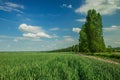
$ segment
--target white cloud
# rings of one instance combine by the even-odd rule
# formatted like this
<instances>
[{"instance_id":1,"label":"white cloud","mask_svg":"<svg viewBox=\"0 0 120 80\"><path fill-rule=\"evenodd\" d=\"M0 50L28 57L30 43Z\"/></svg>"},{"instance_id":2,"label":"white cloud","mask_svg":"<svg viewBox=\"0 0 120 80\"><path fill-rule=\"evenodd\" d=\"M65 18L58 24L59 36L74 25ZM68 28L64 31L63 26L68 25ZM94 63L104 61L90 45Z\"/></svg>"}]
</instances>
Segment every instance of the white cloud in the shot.
<instances>
[{"instance_id":1,"label":"white cloud","mask_svg":"<svg viewBox=\"0 0 120 80\"><path fill-rule=\"evenodd\" d=\"M72 7L71 3L69 6L68 4L68 8L72 8Z\"/></svg>"},{"instance_id":2,"label":"white cloud","mask_svg":"<svg viewBox=\"0 0 120 80\"><path fill-rule=\"evenodd\" d=\"M40 38L36 35L38 34L32 33L23 33L24 38L25 37L32 38Z\"/></svg>"},{"instance_id":3,"label":"white cloud","mask_svg":"<svg viewBox=\"0 0 120 80\"><path fill-rule=\"evenodd\" d=\"M85 4L81 6L77 9L74 11L77 13L81 13L86 14L89 9L94 9L98 11L96 12L99 12L103 15L110 15L116 13L117 10L120 9L120 0L85 0Z\"/></svg>"},{"instance_id":4,"label":"white cloud","mask_svg":"<svg viewBox=\"0 0 120 80\"><path fill-rule=\"evenodd\" d=\"M80 19L76 19L76 21L81 22L85 22L87 20L84 18Z\"/></svg>"},{"instance_id":5,"label":"white cloud","mask_svg":"<svg viewBox=\"0 0 120 80\"><path fill-rule=\"evenodd\" d=\"M52 28L50 30L52 31L56 31L60 29L57 27Z\"/></svg>"},{"instance_id":6,"label":"white cloud","mask_svg":"<svg viewBox=\"0 0 120 80\"><path fill-rule=\"evenodd\" d=\"M31 21L31 19L29 18L25 18L25 21Z\"/></svg>"},{"instance_id":7,"label":"white cloud","mask_svg":"<svg viewBox=\"0 0 120 80\"><path fill-rule=\"evenodd\" d=\"M120 44L120 41L115 41L117 42L113 42L116 44Z\"/></svg>"},{"instance_id":8,"label":"white cloud","mask_svg":"<svg viewBox=\"0 0 120 80\"><path fill-rule=\"evenodd\" d=\"M66 40L64 41L72 42L75 40L70 36L64 36L62 37Z\"/></svg>"},{"instance_id":9,"label":"white cloud","mask_svg":"<svg viewBox=\"0 0 120 80\"><path fill-rule=\"evenodd\" d=\"M11 45L7 45L8 48L12 46Z\"/></svg>"},{"instance_id":10,"label":"white cloud","mask_svg":"<svg viewBox=\"0 0 120 80\"><path fill-rule=\"evenodd\" d=\"M10 2L6 2L5 4L10 7L17 8L25 9L24 8L24 6L22 5L17 4Z\"/></svg>"},{"instance_id":11,"label":"white cloud","mask_svg":"<svg viewBox=\"0 0 120 80\"><path fill-rule=\"evenodd\" d=\"M65 38L65 40L69 42L73 42L75 40L72 38Z\"/></svg>"},{"instance_id":12,"label":"white cloud","mask_svg":"<svg viewBox=\"0 0 120 80\"><path fill-rule=\"evenodd\" d=\"M68 4L63 4L62 7L68 8L72 8L72 5L71 4L67 5Z\"/></svg>"},{"instance_id":13,"label":"white cloud","mask_svg":"<svg viewBox=\"0 0 120 80\"><path fill-rule=\"evenodd\" d=\"M79 33L81 29L79 28L73 28L72 31L78 33Z\"/></svg>"},{"instance_id":14,"label":"white cloud","mask_svg":"<svg viewBox=\"0 0 120 80\"><path fill-rule=\"evenodd\" d=\"M51 38L51 36L47 34L46 34L44 30L42 30L42 28L37 26L33 26L25 24L21 24L19 27L19 29L23 32L23 36L29 38L39 38L43 37L47 38Z\"/></svg>"},{"instance_id":15,"label":"white cloud","mask_svg":"<svg viewBox=\"0 0 120 80\"><path fill-rule=\"evenodd\" d=\"M103 35L104 33L104 38L106 45L107 47L107 45L111 45L113 47L119 47L120 46L119 41L120 43L120 36L119 38L120 34L120 26L113 25L113 26L105 28L103 28L103 33L104 31Z\"/></svg>"},{"instance_id":16,"label":"white cloud","mask_svg":"<svg viewBox=\"0 0 120 80\"><path fill-rule=\"evenodd\" d=\"M18 42L20 40L27 40L29 38L21 37L14 37L13 41L16 42Z\"/></svg>"},{"instance_id":17,"label":"white cloud","mask_svg":"<svg viewBox=\"0 0 120 80\"><path fill-rule=\"evenodd\" d=\"M7 22L16 23L16 22L11 20L7 18L2 18L1 16L0 20L5 21L7 24Z\"/></svg>"},{"instance_id":18,"label":"white cloud","mask_svg":"<svg viewBox=\"0 0 120 80\"><path fill-rule=\"evenodd\" d=\"M63 36L64 38L68 38L72 36Z\"/></svg>"},{"instance_id":19,"label":"white cloud","mask_svg":"<svg viewBox=\"0 0 120 80\"><path fill-rule=\"evenodd\" d=\"M59 36L58 37L55 33L54 35L53 33L52 38L58 38Z\"/></svg>"},{"instance_id":20,"label":"white cloud","mask_svg":"<svg viewBox=\"0 0 120 80\"><path fill-rule=\"evenodd\" d=\"M28 25L26 24L20 24L19 29L24 32L27 33L36 33L44 30L41 29L41 27Z\"/></svg>"},{"instance_id":21,"label":"white cloud","mask_svg":"<svg viewBox=\"0 0 120 80\"><path fill-rule=\"evenodd\" d=\"M18 40L16 39L12 40L15 42L18 42Z\"/></svg>"},{"instance_id":22,"label":"white cloud","mask_svg":"<svg viewBox=\"0 0 120 80\"><path fill-rule=\"evenodd\" d=\"M15 42L22 41L28 40L26 41L43 41L39 38L37 38L33 37L35 38L28 36L24 37L16 37L12 40Z\"/></svg>"},{"instance_id":23,"label":"white cloud","mask_svg":"<svg viewBox=\"0 0 120 80\"><path fill-rule=\"evenodd\" d=\"M113 31L120 30L120 26L113 25L113 26L107 28L103 28L104 31Z\"/></svg>"},{"instance_id":24,"label":"white cloud","mask_svg":"<svg viewBox=\"0 0 120 80\"><path fill-rule=\"evenodd\" d=\"M25 6L17 4L10 2L6 2L4 3L0 6L0 10L6 11L9 12L16 11L14 12L24 13L20 10L25 8L23 7Z\"/></svg>"},{"instance_id":25,"label":"white cloud","mask_svg":"<svg viewBox=\"0 0 120 80\"><path fill-rule=\"evenodd\" d=\"M0 35L0 38L15 38L11 36L1 35Z\"/></svg>"}]
</instances>

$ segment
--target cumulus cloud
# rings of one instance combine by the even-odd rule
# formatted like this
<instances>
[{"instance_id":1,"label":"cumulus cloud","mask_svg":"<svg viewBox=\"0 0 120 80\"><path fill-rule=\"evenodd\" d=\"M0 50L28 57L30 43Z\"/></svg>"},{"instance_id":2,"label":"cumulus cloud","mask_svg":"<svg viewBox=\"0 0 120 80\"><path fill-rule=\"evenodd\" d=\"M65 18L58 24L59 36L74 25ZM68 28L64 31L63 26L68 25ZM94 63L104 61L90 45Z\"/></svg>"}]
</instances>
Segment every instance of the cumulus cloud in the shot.
<instances>
[{"instance_id":1,"label":"cumulus cloud","mask_svg":"<svg viewBox=\"0 0 120 80\"><path fill-rule=\"evenodd\" d=\"M72 31L78 33L79 33L81 29L79 28L73 28Z\"/></svg>"},{"instance_id":2,"label":"cumulus cloud","mask_svg":"<svg viewBox=\"0 0 120 80\"><path fill-rule=\"evenodd\" d=\"M17 4L10 2L6 2L2 4L0 4L0 10L6 11L9 12L16 11L14 12L24 13L20 10L25 8L23 7L25 6L18 4Z\"/></svg>"},{"instance_id":3,"label":"cumulus cloud","mask_svg":"<svg viewBox=\"0 0 120 80\"><path fill-rule=\"evenodd\" d=\"M120 30L120 26L113 25L113 26L107 28L103 28L104 31L113 31Z\"/></svg>"},{"instance_id":4,"label":"cumulus cloud","mask_svg":"<svg viewBox=\"0 0 120 80\"><path fill-rule=\"evenodd\" d=\"M81 13L86 14L89 9L94 9L98 11L96 12L99 12L103 15L109 15L113 14L118 10L120 9L120 0L85 0L85 4L81 6L77 9L74 11L77 13Z\"/></svg>"},{"instance_id":5,"label":"cumulus cloud","mask_svg":"<svg viewBox=\"0 0 120 80\"><path fill-rule=\"evenodd\" d=\"M81 22L85 22L87 20L84 18L80 19L76 19L76 21Z\"/></svg>"},{"instance_id":6,"label":"cumulus cloud","mask_svg":"<svg viewBox=\"0 0 120 80\"><path fill-rule=\"evenodd\" d=\"M56 31L60 29L57 27L52 28L50 30L52 31Z\"/></svg>"},{"instance_id":7,"label":"cumulus cloud","mask_svg":"<svg viewBox=\"0 0 120 80\"><path fill-rule=\"evenodd\" d=\"M28 32L32 33L36 33L40 31L44 31L40 28L42 27L28 25L26 24L21 24L19 27L20 30L26 33L30 33Z\"/></svg>"},{"instance_id":8,"label":"cumulus cloud","mask_svg":"<svg viewBox=\"0 0 120 80\"><path fill-rule=\"evenodd\" d=\"M19 31L20 30L23 32L23 36L29 38L39 38L43 37L47 38L51 38L51 36L47 34L46 34L44 30L42 30L42 28L37 26L33 26L25 24L21 24L19 27Z\"/></svg>"},{"instance_id":9,"label":"cumulus cloud","mask_svg":"<svg viewBox=\"0 0 120 80\"><path fill-rule=\"evenodd\" d=\"M68 8L72 8L72 5L71 4L67 5L68 4L62 4L62 7Z\"/></svg>"}]
</instances>

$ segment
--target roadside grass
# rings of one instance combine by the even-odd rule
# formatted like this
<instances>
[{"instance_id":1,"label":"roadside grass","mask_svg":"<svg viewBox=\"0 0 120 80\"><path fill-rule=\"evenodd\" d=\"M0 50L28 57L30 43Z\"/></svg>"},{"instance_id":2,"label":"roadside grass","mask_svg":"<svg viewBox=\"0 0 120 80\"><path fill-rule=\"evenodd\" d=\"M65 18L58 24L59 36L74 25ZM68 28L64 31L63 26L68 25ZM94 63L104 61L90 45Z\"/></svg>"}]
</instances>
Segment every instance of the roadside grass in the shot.
<instances>
[{"instance_id":1,"label":"roadside grass","mask_svg":"<svg viewBox=\"0 0 120 80\"><path fill-rule=\"evenodd\" d=\"M113 52L109 53L105 52L107 53L95 53L92 55L96 56L108 59L115 61L120 63L120 53L118 52Z\"/></svg>"},{"instance_id":2,"label":"roadside grass","mask_svg":"<svg viewBox=\"0 0 120 80\"><path fill-rule=\"evenodd\" d=\"M105 52L97 53L93 53L87 52L89 53L79 53L81 54L86 55L90 56L88 55L92 56L101 57L99 58L107 59L118 62L119 64L120 62L120 52Z\"/></svg>"}]
</instances>

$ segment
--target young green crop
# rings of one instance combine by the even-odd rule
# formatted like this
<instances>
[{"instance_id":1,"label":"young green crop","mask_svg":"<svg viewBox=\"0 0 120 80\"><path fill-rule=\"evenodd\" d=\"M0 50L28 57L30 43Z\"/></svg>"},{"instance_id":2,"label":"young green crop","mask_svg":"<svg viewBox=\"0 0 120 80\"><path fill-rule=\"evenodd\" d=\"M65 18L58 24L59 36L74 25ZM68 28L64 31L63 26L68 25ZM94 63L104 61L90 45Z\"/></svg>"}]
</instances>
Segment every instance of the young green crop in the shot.
<instances>
[{"instance_id":1,"label":"young green crop","mask_svg":"<svg viewBox=\"0 0 120 80\"><path fill-rule=\"evenodd\" d=\"M38 53L31 52L27 53L0 53L0 80L119 80L120 78L120 65L110 64L111 63L102 62L97 60L85 58L86 57L79 56L75 54L59 53Z\"/></svg>"}]
</instances>

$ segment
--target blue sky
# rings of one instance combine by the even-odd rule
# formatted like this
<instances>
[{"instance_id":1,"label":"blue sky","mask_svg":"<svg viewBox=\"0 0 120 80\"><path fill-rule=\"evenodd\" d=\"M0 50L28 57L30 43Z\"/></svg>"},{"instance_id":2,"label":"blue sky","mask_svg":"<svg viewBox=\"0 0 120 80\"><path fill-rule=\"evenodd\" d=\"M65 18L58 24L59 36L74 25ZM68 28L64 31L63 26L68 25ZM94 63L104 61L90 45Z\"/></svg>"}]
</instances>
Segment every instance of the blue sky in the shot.
<instances>
[{"instance_id":1,"label":"blue sky","mask_svg":"<svg viewBox=\"0 0 120 80\"><path fill-rule=\"evenodd\" d=\"M78 43L79 34L77 33L81 30L81 26L84 24L86 15L88 10L91 9L95 9L102 15L103 19L103 28L104 38L106 45L110 45L114 47L120 47L120 35L119 37L120 31L120 0L71 0L0 0L0 47L0 51L41 51L57 49L67 47Z\"/></svg>"}]
</instances>

